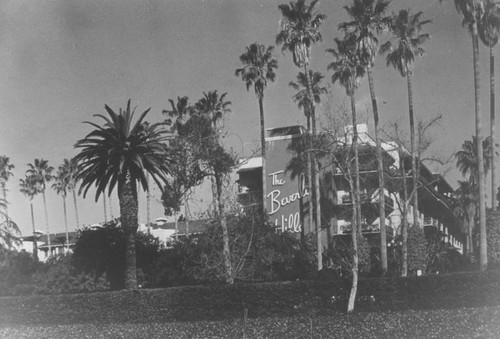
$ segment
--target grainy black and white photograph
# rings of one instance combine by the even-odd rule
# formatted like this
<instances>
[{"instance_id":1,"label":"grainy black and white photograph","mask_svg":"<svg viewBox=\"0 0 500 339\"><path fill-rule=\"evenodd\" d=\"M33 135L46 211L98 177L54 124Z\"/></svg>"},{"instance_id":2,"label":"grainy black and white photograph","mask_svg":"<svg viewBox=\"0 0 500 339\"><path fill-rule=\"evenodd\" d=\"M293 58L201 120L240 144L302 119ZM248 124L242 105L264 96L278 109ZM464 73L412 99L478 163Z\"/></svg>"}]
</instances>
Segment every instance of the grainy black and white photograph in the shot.
<instances>
[{"instance_id":1,"label":"grainy black and white photograph","mask_svg":"<svg viewBox=\"0 0 500 339\"><path fill-rule=\"evenodd\" d=\"M500 31L500 2L491 0L0 0L0 338L500 338L500 139L497 135L495 71Z\"/></svg>"}]
</instances>

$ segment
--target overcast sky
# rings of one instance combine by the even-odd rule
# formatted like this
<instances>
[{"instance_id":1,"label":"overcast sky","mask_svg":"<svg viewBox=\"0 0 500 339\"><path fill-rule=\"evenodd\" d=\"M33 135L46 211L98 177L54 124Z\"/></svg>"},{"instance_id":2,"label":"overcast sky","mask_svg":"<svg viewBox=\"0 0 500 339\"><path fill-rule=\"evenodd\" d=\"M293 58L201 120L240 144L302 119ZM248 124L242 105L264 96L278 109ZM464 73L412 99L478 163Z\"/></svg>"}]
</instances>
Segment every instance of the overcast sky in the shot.
<instances>
[{"instance_id":1,"label":"overcast sky","mask_svg":"<svg viewBox=\"0 0 500 339\"><path fill-rule=\"evenodd\" d=\"M9 156L15 166L14 175L7 184L10 215L26 236L31 230L28 200L19 193L18 183L33 158L46 158L56 169L62 161L75 155L74 143L90 131L90 126L81 123L86 120L96 121L91 115L104 112L104 103L117 110L130 98L139 112L150 108L149 121L162 121L161 110L169 107L167 99L187 95L193 104L207 91L228 92L228 99L232 101L232 112L227 121L227 145L249 154L259 145L258 103L253 91L247 92L244 83L234 76L234 70L240 66L239 57L253 41L271 46L279 29L280 13L277 6L284 1L256 0L192 0L148 1L111 0L107 1L79 0L23 1L0 1L0 154ZM424 11L425 17L434 21L425 28L433 37L425 46L426 55L416 62L414 80L415 111L419 118L428 119L438 114L443 114L442 126L434 130L435 141L430 152L446 157L459 148L465 139L470 139L474 131L471 39L465 30L451 0L439 5L439 0L393 0L389 12L405 8ZM303 116L291 99L294 92L288 85L298 72L289 54L284 54L276 47L275 54L279 62L277 80L266 89L264 101L267 127L306 123ZM379 57L374 70L375 83L382 125L386 126L398 120L406 127L408 122L406 82L395 70L386 67L383 58ZM342 0L319 2L318 10L328 16L322 28L323 42L313 48L312 68L325 74L325 86L332 76L325 68L331 60L324 50L333 47L333 37L342 37L336 26L347 19L343 6L351 2ZM80 222L87 225L103 220L102 203L95 204L92 192L84 202L80 196ZM48 189L49 220L53 231L63 231L62 199ZM487 50L481 45L482 105L485 133L488 127L488 67ZM357 99L360 120L372 125L372 116L367 81L363 80ZM42 197L34 199L37 229L45 230ZM338 105L347 100L344 91L335 84L332 88L333 102ZM152 219L163 215L161 204L153 199ZM140 221L145 222L144 194L140 193ZM70 230L75 228L73 205L68 203ZM453 185L459 177L453 168L446 174ZM112 209L118 215L117 198ZM199 197L193 204L201 204Z\"/></svg>"}]
</instances>

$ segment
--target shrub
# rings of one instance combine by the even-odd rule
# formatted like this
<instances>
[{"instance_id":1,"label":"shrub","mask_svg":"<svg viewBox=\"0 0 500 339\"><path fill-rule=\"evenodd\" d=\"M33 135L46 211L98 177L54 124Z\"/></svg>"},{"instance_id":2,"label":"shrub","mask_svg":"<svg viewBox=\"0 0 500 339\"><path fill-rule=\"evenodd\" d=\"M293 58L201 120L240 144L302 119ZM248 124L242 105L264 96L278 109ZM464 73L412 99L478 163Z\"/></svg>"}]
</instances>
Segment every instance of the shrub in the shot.
<instances>
[{"instance_id":1,"label":"shrub","mask_svg":"<svg viewBox=\"0 0 500 339\"><path fill-rule=\"evenodd\" d=\"M111 290L124 289L125 252L125 235L122 228L119 225L117 218L98 229L84 229L79 232L74 251L73 260L74 267L80 272L91 274L97 279L104 275L108 279ZM144 286L153 286L155 280L156 268L155 264L159 256L160 245L158 240L152 236L141 232L136 233L136 255L138 274L138 283Z\"/></svg>"}]
</instances>

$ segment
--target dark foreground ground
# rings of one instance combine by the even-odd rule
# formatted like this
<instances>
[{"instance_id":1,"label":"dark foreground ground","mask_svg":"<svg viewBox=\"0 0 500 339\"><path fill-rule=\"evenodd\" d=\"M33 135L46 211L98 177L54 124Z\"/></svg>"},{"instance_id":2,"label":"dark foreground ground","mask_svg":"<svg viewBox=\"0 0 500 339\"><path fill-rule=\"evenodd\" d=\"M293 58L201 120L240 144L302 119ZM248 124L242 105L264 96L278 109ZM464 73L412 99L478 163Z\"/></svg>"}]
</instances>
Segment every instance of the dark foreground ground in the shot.
<instances>
[{"instance_id":1,"label":"dark foreground ground","mask_svg":"<svg viewBox=\"0 0 500 339\"><path fill-rule=\"evenodd\" d=\"M349 283L334 281L308 281L202 286L190 286L158 289L70 294L15 296L0 297L0 338L500 338L500 270L483 273L475 272L424 277L369 279L360 281L355 314L345 314Z\"/></svg>"},{"instance_id":2,"label":"dark foreground ground","mask_svg":"<svg viewBox=\"0 0 500 339\"><path fill-rule=\"evenodd\" d=\"M359 313L351 315L344 314L322 315L312 318L306 315L249 319L245 322L243 318L230 320L185 322L149 323L119 323L60 325L17 325L0 327L0 338L500 338L500 307L487 307L483 308L467 308L448 310L412 310L395 312Z\"/></svg>"}]
</instances>

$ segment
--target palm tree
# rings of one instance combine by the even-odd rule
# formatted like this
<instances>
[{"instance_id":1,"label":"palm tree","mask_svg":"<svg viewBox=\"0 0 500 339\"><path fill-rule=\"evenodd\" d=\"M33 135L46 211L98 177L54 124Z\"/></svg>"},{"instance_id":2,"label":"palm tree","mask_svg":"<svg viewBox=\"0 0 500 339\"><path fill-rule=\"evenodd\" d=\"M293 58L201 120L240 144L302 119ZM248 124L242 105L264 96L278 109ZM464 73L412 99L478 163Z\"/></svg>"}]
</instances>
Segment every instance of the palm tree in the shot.
<instances>
[{"instance_id":1,"label":"palm tree","mask_svg":"<svg viewBox=\"0 0 500 339\"><path fill-rule=\"evenodd\" d=\"M73 196L73 200L75 212L76 224L76 229L79 229L79 221L78 208L76 192L76 178L75 178L77 170L75 161L73 159L69 160L70 159L64 159L62 164L60 168L64 174L65 178L67 182L67 189L71 191Z\"/></svg>"},{"instance_id":2,"label":"palm tree","mask_svg":"<svg viewBox=\"0 0 500 339\"><path fill-rule=\"evenodd\" d=\"M95 128L84 138L78 141L74 146L81 151L74 157L78 170L76 179L81 181L80 189L85 196L92 185L96 186L96 202L108 186L108 196L117 185L119 201L121 225L126 236L126 249L125 288L130 289L137 289L135 245L135 236L138 226L138 210L137 183L141 184L144 190L148 189L146 174L148 172L159 187L167 183L167 176L170 171L169 166L168 148L166 144L168 131L163 127L163 123L149 124L145 123L144 119L150 109L144 111L134 124L133 118L135 110L130 109L130 99L125 110L120 109L118 115L109 106L105 105L108 117L100 114L94 115L104 121L104 125L86 122Z\"/></svg>"},{"instance_id":3,"label":"palm tree","mask_svg":"<svg viewBox=\"0 0 500 339\"><path fill-rule=\"evenodd\" d=\"M468 177L468 180L475 189L478 189L479 180L478 167L477 144L477 139L474 135L471 140L466 140L462 145L462 149L456 152L455 156L457 160L457 167L464 177ZM487 138L482 141L483 157L484 160L483 165L483 172L487 174L491 166L491 160L490 155L492 152L491 138Z\"/></svg>"},{"instance_id":4,"label":"palm tree","mask_svg":"<svg viewBox=\"0 0 500 339\"><path fill-rule=\"evenodd\" d=\"M386 60L387 66L391 65L400 72L401 76L406 77L408 92L409 121L410 125L410 142L412 162L413 200L413 220L414 226L419 226L418 195L418 179L417 158L415 136L414 114L412 82L413 74L413 65L415 57L424 55L424 49L420 46L430 38L429 34L421 33L423 26L431 22L431 20L422 20L423 12L420 11L412 15L409 10L400 10L400 12L392 18L390 25L390 29L393 35L390 40L381 46L380 52L383 54L387 53ZM407 276L407 230L405 222L402 229L403 241L403 259L402 276Z\"/></svg>"},{"instance_id":5,"label":"palm tree","mask_svg":"<svg viewBox=\"0 0 500 339\"><path fill-rule=\"evenodd\" d=\"M80 221L78 217L78 204L76 200L76 177L75 179L77 169L76 164L74 160L64 159L62 165L58 167L64 174L67 186L66 188L73 194L73 204L75 209L76 229L80 229Z\"/></svg>"},{"instance_id":6,"label":"palm tree","mask_svg":"<svg viewBox=\"0 0 500 339\"><path fill-rule=\"evenodd\" d=\"M462 221L465 231L466 236L465 253L469 258L473 252L473 246L472 235L475 219L477 212L477 188L472 185L470 181L459 181L459 188L454 192L455 202L455 212Z\"/></svg>"},{"instance_id":7,"label":"palm tree","mask_svg":"<svg viewBox=\"0 0 500 339\"><path fill-rule=\"evenodd\" d=\"M195 105L195 112L201 114L205 114L209 117L215 131L219 133L222 127L220 123L225 115L231 113L231 102L225 100L227 93L219 95L216 89L207 93L203 92L203 97Z\"/></svg>"},{"instance_id":8,"label":"palm tree","mask_svg":"<svg viewBox=\"0 0 500 339\"><path fill-rule=\"evenodd\" d=\"M11 220L7 218L6 214L1 209L7 209L7 201L1 198L0 199L0 214L7 219L4 222L0 223L0 249L3 248L12 249L13 245L21 243L19 238L20 232L18 227L16 223Z\"/></svg>"},{"instance_id":9,"label":"palm tree","mask_svg":"<svg viewBox=\"0 0 500 339\"><path fill-rule=\"evenodd\" d=\"M315 7L319 0L312 0L308 7L305 3L305 0L298 0L294 4L292 1L289 5L283 4L278 6L282 16L280 23L280 31L276 37L276 45L282 45L282 52L287 51L292 53L294 64L298 67L304 69L304 73L307 78L306 84L309 97L311 124L308 134L316 136L316 123L314 95L312 91L312 81L309 76L310 75L309 68L311 57L311 48L313 44L322 40L322 36L318 28L327 17L323 14L315 12ZM313 205L316 205L316 229L318 240L318 252L317 256L318 264L318 270L322 269L321 227L321 213L320 198L319 175L316 170L316 162L311 162L310 155L308 151L308 172L309 182L313 183L313 174L314 172L315 196L315 203L310 200L309 207L310 213L313 213ZM311 148L311 141L309 137L309 148Z\"/></svg>"},{"instance_id":10,"label":"palm tree","mask_svg":"<svg viewBox=\"0 0 500 339\"><path fill-rule=\"evenodd\" d=\"M299 108L303 110L309 124L311 116L310 108L311 106L310 99L307 87L307 81L308 77L303 73L299 72L296 79L296 82L290 81L289 86L298 91L293 97L294 102L296 102ZM314 72L313 70L309 70L309 79L311 79L311 87L313 95L314 103L318 105L321 101L321 95L327 93L327 88L320 85L324 77L320 72Z\"/></svg>"},{"instance_id":11,"label":"palm tree","mask_svg":"<svg viewBox=\"0 0 500 339\"><path fill-rule=\"evenodd\" d=\"M496 144L495 131L495 93L494 48L498 42L498 36L500 29L500 8L497 2L490 0L485 0L484 12L478 23L478 33L481 40L489 49L490 55L490 136L492 140L492 145ZM492 206L492 210L496 211L496 199L497 189L495 167L495 153L492 147L491 152L491 165L492 173L491 178Z\"/></svg>"},{"instance_id":12,"label":"palm tree","mask_svg":"<svg viewBox=\"0 0 500 339\"><path fill-rule=\"evenodd\" d=\"M8 226L10 222L9 219L8 209L8 205L6 193L6 184L10 177L13 176L12 170L13 170L15 166L14 165L10 163L9 157L5 156L0 156L0 184L3 194L3 199L5 204L4 208L6 221Z\"/></svg>"},{"instance_id":13,"label":"palm tree","mask_svg":"<svg viewBox=\"0 0 500 339\"><path fill-rule=\"evenodd\" d=\"M35 178L31 176L26 175L24 179L19 179L20 191L22 193L28 198L30 204L31 214L32 227L33 237L33 254L36 261L38 261L38 254L37 237L36 233L34 213L33 206L33 199L36 194L39 193L37 183Z\"/></svg>"},{"instance_id":14,"label":"palm tree","mask_svg":"<svg viewBox=\"0 0 500 339\"><path fill-rule=\"evenodd\" d=\"M303 110L306 117L308 132L311 128L311 106L307 82L308 77L303 72L299 72L296 79L297 82L290 81L288 85L298 92L291 98L296 102L299 109ZM324 77L320 72L315 72L309 68L309 79L311 79L311 86L313 95L314 103L318 105L321 101L321 95L327 93L327 88L320 85ZM308 151L306 165L308 174L312 173L310 153ZM312 228L314 221L313 214L309 213L309 223ZM313 211L313 200L309 199L309 211ZM321 238L318 237L318 242L317 246L321 249Z\"/></svg>"},{"instance_id":15,"label":"palm tree","mask_svg":"<svg viewBox=\"0 0 500 339\"><path fill-rule=\"evenodd\" d=\"M227 92L219 96L216 90L208 93L204 93L204 97L199 100L195 105L195 117L190 120L204 125L204 120L209 120L212 124L211 129L205 129L208 138L205 142L207 146L206 151L209 153L204 156L208 156L207 165L213 171L210 177L212 181L212 188L215 214L220 218L223 240L223 252L224 264L226 272L226 283L234 283L233 279L229 237L226 215L224 212L224 205L222 200L223 180L224 175L227 174L226 169L232 167L233 161L232 157L227 153L219 143L218 139L222 128L219 122L223 119L225 115L231 113L231 102L225 100Z\"/></svg>"},{"instance_id":16,"label":"palm tree","mask_svg":"<svg viewBox=\"0 0 500 339\"><path fill-rule=\"evenodd\" d=\"M246 83L247 91L253 86L258 99L260 118L261 140L262 172L263 193L262 198L264 211L266 207L266 198L267 194L266 187L266 171L265 162L266 156L265 133L264 106L263 108L264 90L267 86L267 81L273 82L276 77L275 69L278 69L278 61L272 57L273 46L266 47L261 44L254 43L247 47L247 52L240 56L240 60L244 66L235 70L235 76L240 77ZM264 219L265 212L263 216Z\"/></svg>"},{"instance_id":17,"label":"palm tree","mask_svg":"<svg viewBox=\"0 0 500 339\"><path fill-rule=\"evenodd\" d=\"M51 187L56 191L57 194L62 196L63 202L63 207L64 219L66 239L66 251L69 252L69 240L68 225L67 216L66 199L69 188L69 182L67 174L66 176L64 165L60 165L57 172L54 178L54 182Z\"/></svg>"},{"instance_id":18,"label":"palm tree","mask_svg":"<svg viewBox=\"0 0 500 339\"><path fill-rule=\"evenodd\" d=\"M164 110L161 112L169 117L166 121L167 124L172 126L172 133L176 133L178 137L183 138L190 132L185 131L186 124L194 111L194 107L189 104L189 98L186 96L182 97L177 97L177 104L172 99L168 99L171 106L171 110ZM189 186L188 182L193 182L185 179L192 177L191 175L197 167L194 163L193 156L193 150L189 147L187 142L182 142L182 152L175 152L179 158L176 160L177 166L174 166L174 170L180 166L184 167L182 172L177 172L174 179L178 181L184 181L186 185L182 187L185 209L188 209L189 199L188 188L185 186ZM175 228L175 240L178 241L178 219L174 210ZM189 236L189 218L186 214L185 217L186 235ZM173 194L178 185L174 185L171 191ZM175 146L180 146L181 144L176 142L179 138L174 142ZM162 200L164 201L164 196L162 196Z\"/></svg>"},{"instance_id":19,"label":"palm tree","mask_svg":"<svg viewBox=\"0 0 500 339\"><path fill-rule=\"evenodd\" d=\"M385 221L385 197L384 192L385 186L384 169L380 136L379 118L378 107L375 92L372 70L377 52L378 41L377 34L387 27L389 20L383 16L389 4L388 0L354 0L352 7L346 6L344 7L352 21L339 24L339 28L345 31L348 35L353 34L356 41L357 56L360 63L365 67L368 79L374 119L375 136L377 153L379 191L379 215L381 247L381 268L383 272L387 272L387 251Z\"/></svg>"},{"instance_id":20,"label":"palm tree","mask_svg":"<svg viewBox=\"0 0 500 339\"><path fill-rule=\"evenodd\" d=\"M28 164L28 169L25 175L33 177L36 182L38 191L42 193L44 208L46 228L47 234L48 256L49 258L51 255L51 250L50 231L48 215L45 192L46 188L48 182L52 181L53 178L52 173L54 169L52 166L50 166L47 160L35 158L33 164Z\"/></svg>"},{"instance_id":21,"label":"palm tree","mask_svg":"<svg viewBox=\"0 0 500 339\"><path fill-rule=\"evenodd\" d=\"M480 270L483 271L487 269L487 248L486 221L485 192L483 146L482 127L480 97L480 87L478 33L478 23L484 12L484 0L453 0L458 13L463 15L463 25L466 26L471 34L473 51L474 86L475 108L475 132L477 140L478 169L479 205L479 227L480 239L479 262Z\"/></svg>"},{"instance_id":22,"label":"palm tree","mask_svg":"<svg viewBox=\"0 0 500 339\"><path fill-rule=\"evenodd\" d=\"M354 201L355 205L353 210L354 214L356 226L352 228L353 253L353 265L352 269L353 279L353 283L348 305L348 312L354 311L354 303L356 296L358 276L358 264L359 260L357 250L358 231L360 235L362 231L361 227L362 219L361 211L360 190L359 167L359 152L356 109L355 104L355 93L359 84L359 79L363 77L365 73L365 69L360 63L356 55L354 40L352 35L345 37L343 41L335 38L337 49L329 49L326 51L331 53L335 60L327 66L327 70L333 70L332 83L338 82L346 89L346 94L350 97L353 129L352 145L354 149L355 170L354 195Z\"/></svg>"}]
</instances>

